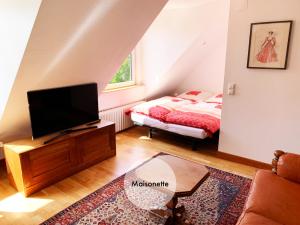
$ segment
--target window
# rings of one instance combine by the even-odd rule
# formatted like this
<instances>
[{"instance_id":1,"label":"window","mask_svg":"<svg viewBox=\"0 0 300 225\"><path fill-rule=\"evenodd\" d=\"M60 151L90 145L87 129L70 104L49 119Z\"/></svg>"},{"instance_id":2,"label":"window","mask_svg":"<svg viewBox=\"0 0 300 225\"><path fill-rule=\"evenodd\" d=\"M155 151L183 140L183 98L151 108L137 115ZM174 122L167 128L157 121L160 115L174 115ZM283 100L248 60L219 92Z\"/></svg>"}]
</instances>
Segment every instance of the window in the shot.
<instances>
[{"instance_id":1,"label":"window","mask_svg":"<svg viewBox=\"0 0 300 225\"><path fill-rule=\"evenodd\" d=\"M135 83L135 81L132 68L133 62L133 54L130 54L124 61L117 72L107 86L106 85L106 90L108 90L125 87L134 85Z\"/></svg>"}]
</instances>

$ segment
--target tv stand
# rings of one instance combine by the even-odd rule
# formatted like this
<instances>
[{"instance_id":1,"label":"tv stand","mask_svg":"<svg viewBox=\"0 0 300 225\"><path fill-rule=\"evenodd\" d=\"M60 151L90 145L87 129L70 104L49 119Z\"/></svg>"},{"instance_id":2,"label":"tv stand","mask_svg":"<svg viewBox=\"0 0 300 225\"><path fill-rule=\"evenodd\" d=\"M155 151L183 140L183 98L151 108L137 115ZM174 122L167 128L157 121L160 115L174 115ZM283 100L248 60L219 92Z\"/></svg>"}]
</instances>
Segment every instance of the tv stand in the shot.
<instances>
[{"instance_id":1,"label":"tv stand","mask_svg":"<svg viewBox=\"0 0 300 225\"><path fill-rule=\"evenodd\" d=\"M88 126L96 124L101 122L101 118L95 121L90 122L86 124Z\"/></svg>"},{"instance_id":2,"label":"tv stand","mask_svg":"<svg viewBox=\"0 0 300 225\"><path fill-rule=\"evenodd\" d=\"M97 126L89 126L91 127L86 127L74 129L70 129L59 132L59 134L45 141L44 140L44 144L47 144L61 137L71 133L85 130L97 128Z\"/></svg>"},{"instance_id":3,"label":"tv stand","mask_svg":"<svg viewBox=\"0 0 300 225\"><path fill-rule=\"evenodd\" d=\"M115 155L116 153L115 130L115 123L103 120L92 127L80 126L64 133L58 140L57 135L51 135L33 140L29 138L15 141L4 145L5 158L7 167L8 177L10 184L15 187L18 191L22 192L27 196L40 190L79 171L89 167ZM51 142L44 143L52 138Z\"/></svg>"}]
</instances>

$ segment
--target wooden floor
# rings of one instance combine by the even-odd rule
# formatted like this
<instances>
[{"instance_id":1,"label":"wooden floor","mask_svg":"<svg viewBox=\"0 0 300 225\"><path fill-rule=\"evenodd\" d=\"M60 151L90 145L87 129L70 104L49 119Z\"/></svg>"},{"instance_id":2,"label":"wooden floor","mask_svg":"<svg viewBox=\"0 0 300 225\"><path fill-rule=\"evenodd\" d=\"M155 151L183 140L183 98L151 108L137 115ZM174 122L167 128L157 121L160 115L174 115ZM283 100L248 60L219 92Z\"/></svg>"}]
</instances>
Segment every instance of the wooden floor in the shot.
<instances>
[{"instance_id":1,"label":"wooden floor","mask_svg":"<svg viewBox=\"0 0 300 225\"><path fill-rule=\"evenodd\" d=\"M191 146L187 141L176 136L165 134L155 134L151 140L147 136L147 129L142 127L134 127L117 135L117 156L78 173L51 186L27 198L16 192L8 183L4 169L0 170L0 225L10 224L17 225L25 225L38 224L99 188L148 159L159 152L164 152L180 156L213 167L251 178L256 170L256 168L220 159L215 156L217 146L215 141L210 141L206 140L200 143L197 151L192 151Z\"/></svg>"}]
</instances>

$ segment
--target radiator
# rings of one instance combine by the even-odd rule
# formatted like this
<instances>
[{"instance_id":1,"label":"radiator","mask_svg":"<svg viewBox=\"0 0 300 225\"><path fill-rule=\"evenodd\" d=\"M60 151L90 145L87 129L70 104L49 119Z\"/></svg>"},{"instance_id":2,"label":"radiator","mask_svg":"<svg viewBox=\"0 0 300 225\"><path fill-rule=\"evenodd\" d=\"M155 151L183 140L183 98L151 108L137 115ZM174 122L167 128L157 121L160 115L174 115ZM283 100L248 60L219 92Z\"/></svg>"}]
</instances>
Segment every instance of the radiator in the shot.
<instances>
[{"instance_id":1,"label":"radiator","mask_svg":"<svg viewBox=\"0 0 300 225\"><path fill-rule=\"evenodd\" d=\"M144 102L145 101L139 101L133 103L118 107L106 110L103 110L99 112L100 118L106 120L112 121L116 124L115 125L116 132L119 132L123 130L133 126L133 122L131 121L130 116L129 116L125 114L127 110L134 106Z\"/></svg>"}]
</instances>

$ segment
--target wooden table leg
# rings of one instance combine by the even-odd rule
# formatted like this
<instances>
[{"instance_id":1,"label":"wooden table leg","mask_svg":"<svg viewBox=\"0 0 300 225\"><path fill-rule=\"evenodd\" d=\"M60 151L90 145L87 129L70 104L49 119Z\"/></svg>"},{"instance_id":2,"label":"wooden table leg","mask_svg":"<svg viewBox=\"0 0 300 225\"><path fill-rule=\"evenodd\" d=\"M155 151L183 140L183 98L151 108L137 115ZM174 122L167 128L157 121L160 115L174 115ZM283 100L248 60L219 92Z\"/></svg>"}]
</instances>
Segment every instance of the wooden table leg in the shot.
<instances>
[{"instance_id":1,"label":"wooden table leg","mask_svg":"<svg viewBox=\"0 0 300 225\"><path fill-rule=\"evenodd\" d=\"M192 225L184 218L185 208L184 206L176 207L178 202L178 198L176 197L174 197L166 204L167 210L151 210L153 213L161 217L166 218L166 220L165 225Z\"/></svg>"},{"instance_id":2,"label":"wooden table leg","mask_svg":"<svg viewBox=\"0 0 300 225\"><path fill-rule=\"evenodd\" d=\"M175 212L176 206L178 202L178 198L177 197L173 197L167 204L168 205L166 205L168 209L172 211L172 214L174 218L175 216Z\"/></svg>"},{"instance_id":3,"label":"wooden table leg","mask_svg":"<svg viewBox=\"0 0 300 225\"><path fill-rule=\"evenodd\" d=\"M179 207L176 207L178 203L178 199L177 197L173 197L167 204L167 208L171 211L171 217L170 215L165 223L165 225L192 225L188 222L190 221L185 220L184 215L185 211L185 207L183 205Z\"/></svg>"}]
</instances>

